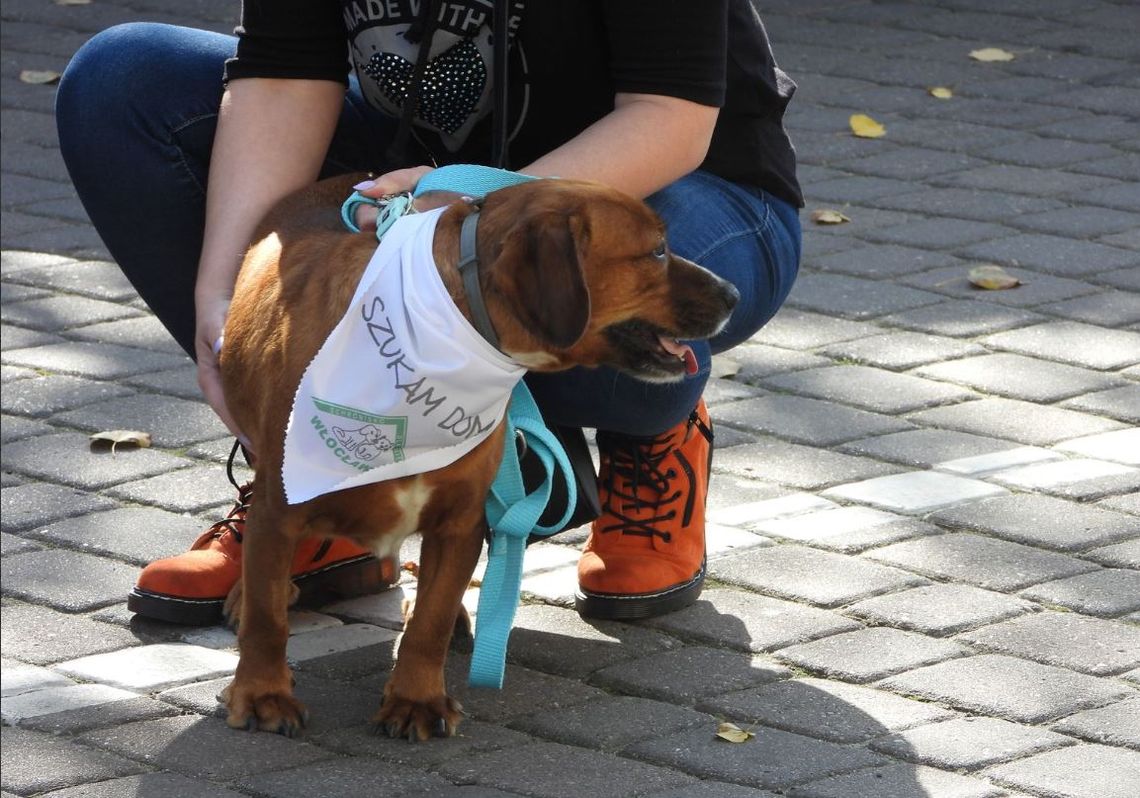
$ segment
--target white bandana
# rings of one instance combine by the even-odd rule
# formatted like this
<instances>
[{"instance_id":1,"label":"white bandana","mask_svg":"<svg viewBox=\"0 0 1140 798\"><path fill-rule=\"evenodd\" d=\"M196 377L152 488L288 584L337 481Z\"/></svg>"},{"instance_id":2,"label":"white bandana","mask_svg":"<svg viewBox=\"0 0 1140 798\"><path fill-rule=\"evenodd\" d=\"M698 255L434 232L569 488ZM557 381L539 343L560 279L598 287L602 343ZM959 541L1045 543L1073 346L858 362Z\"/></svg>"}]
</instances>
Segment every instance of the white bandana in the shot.
<instances>
[{"instance_id":1,"label":"white bandana","mask_svg":"<svg viewBox=\"0 0 1140 798\"><path fill-rule=\"evenodd\" d=\"M432 256L433 231L444 209L402 217L387 233L367 266L347 311L309 365L296 392L286 432L283 477L287 502L294 505L330 492L437 469L458 460L492 432L504 416L511 391L526 370L491 346L460 313L444 286Z\"/></svg>"}]
</instances>

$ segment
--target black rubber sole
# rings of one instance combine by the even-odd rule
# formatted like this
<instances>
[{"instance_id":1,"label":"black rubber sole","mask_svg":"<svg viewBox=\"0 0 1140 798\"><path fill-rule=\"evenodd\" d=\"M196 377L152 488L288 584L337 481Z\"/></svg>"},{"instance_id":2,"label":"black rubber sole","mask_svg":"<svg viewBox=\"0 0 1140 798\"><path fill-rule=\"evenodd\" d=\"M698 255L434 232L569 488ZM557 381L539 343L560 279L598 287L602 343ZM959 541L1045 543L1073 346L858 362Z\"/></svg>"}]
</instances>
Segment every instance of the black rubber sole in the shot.
<instances>
[{"instance_id":1,"label":"black rubber sole","mask_svg":"<svg viewBox=\"0 0 1140 798\"><path fill-rule=\"evenodd\" d=\"M662 591L650 594L614 595L592 593L579 588L575 596L575 607L582 618L625 621L640 620L670 613L691 605L698 599L702 591L706 573L705 563L703 561L699 572L689 581Z\"/></svg>"},{"instance_id":2,"label":"black rubber sole","mask_svg":"<svg viewBox=\"0 0 1140 798\"><path fill-rule=\"evenodd\" d=\"M318 597L326 597L332 594L340 598L349 598L378 592L393 583L383 577L382 562L369 554L353 559L341 561L325 568L305 574L293 580L301 591L296 606L301 606ZM127 597L127 607L130 612L149 618L177 624L196 626L216 625L222 622L225 597L206 599L188 599L150 592L134 587Z\"/></svg>"}]
</instances>

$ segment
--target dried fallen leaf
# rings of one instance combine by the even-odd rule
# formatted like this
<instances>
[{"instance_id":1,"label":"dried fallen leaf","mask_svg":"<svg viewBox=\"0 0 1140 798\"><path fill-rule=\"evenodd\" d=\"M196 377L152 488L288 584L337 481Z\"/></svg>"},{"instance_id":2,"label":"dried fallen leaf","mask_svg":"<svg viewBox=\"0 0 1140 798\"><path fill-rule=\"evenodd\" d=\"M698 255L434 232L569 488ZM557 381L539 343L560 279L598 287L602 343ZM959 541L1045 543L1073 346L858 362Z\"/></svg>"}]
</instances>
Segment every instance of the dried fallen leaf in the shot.
<instances>
[{"instance_id":1,"label":"dried fallen leaf","mask_svg":"<svg viewBox=\"0 0 1140 798\"><path fill-rule=\"evenodd\" d=\"M885 127L881 124L869 116L862 114L855 114L850 117L849 122L850 127L854 135L858 137L869 138L878 138L885 135Z\"/></svg>"},{"instance_id":2,"label":"dried fallen leaf","mask_svg":"<svg viewBox=\"0 0 1140 798\"><path fill-rule=\"evenodd\" d=\"M723 740L734 743L744 743L755 736L752 732L744 730L732 723L728 722L721 722L718 726L716 737Z\"/></svg>"},{"instance_id":3,"label":"dried fallen leaf","mask_svg":"<svg viewBox=\"0 0 1140 798\"><path fill-rule=\"evenodd\" d=\"M949 99L954 96L952 91L950 88L938 86L940 87L933 87L928 90L930 95L939 99Z\"/></svg>"},{"instance_id":4,"label":"dried fallen leaf","mask_svg":"<svg viewBox=\"0 0 1140 798\"><path fill-rule=\"evenodd\" d=\"M983 62L1006 62L1014 60L1014 54L1008 51L998 48L989 47L971 51L969 55L972 59Z\"/></svg>"},{"instance_id":5,"label":"dried fallen leaf","mask_svg":"<svg viewBox=\"0 0 1140 798\"><path fill-rule=\"evenodd\" d=\"M811 216L811 220L817 224L828 225L834 225L846 223L852 221L846 215L836 210L830 209L820 209L812 212Z\"/></svg>"},{"instance_id":6,"label":"dried fallen leaf","mask_svg":"<svg viewBox=\"0 0 1140 798\"><path fill-rule=\"evenodd\" d=\"M740 371L742 364L737 360L722 354L716 354L712 358L710 377L714 379L726 379L734 377Z\"/></svg>"},{"instance_id":7,"label":"dried fallen leaf","mask_svg":"<svg viewBox=\"0 0 1140 798\"><path fill-rule=\"evenodd\" d=\"M402 566L402 570L408 572L414 577L418 578L419 571L419 567L417 563L413 561L407 561Z\"/></svg>"},{"instance_id":8,"label":"dried fallen leaf","mask_svg":"<svg viewBox=\"0 0 1140 798\"><path fill-rule=\"evenodd\" d=\"M478 578L474 577L469 581L469 588L482 588L482 580Z\"/></svg>"},{"instance_id":9,"label":"dried fallen leaf","mask_svg":"<svg viewBox=\"0 0 1140 798\"><path fill-rule=\"evenodd\" d=\"M89 436L92 450L101 450L108 449L114 453L119 445L138 448L146 448L151 446L151 437L149 433L131 430L111 430L96 433Z\"/></svg>"},{"instance_id":10,"label":"dried fallen leaf","mask_svg":"<svg viewBox=\"0 0 1140 798\"><path fill-rule=\"evenodd\" d=\"M21 70L19 78L23 83L42 85L53 84L57 82L61 77L60 73L50 70Z\"/></svg>"},{"instance_id":11,"label":"dried fallen leaf","mask_svg":"<svg viewBox=\"0 0 1140 798\"><path fill-rule=\"evenodd\" d=\"M967 278L972 285L987 290L1004 290L1014 288L1022 284L1018 278L1010 274L1000 266L991 264L971 268Z\"/></svg>"}]
</instances>

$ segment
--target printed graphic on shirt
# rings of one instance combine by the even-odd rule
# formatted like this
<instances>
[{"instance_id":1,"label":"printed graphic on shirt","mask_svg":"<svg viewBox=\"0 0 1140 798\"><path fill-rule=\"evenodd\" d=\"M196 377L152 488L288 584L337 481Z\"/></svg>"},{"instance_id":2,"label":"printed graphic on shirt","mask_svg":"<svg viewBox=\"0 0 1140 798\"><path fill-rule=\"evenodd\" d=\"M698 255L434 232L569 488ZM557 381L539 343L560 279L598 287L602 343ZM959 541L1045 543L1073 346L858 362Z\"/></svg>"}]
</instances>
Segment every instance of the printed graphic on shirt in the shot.
<instances>
[{"instance_id":1,"label":"printed graphic on shirt","mask_svg":"<svg viewBox=\"0 0 1140 798\"><path fill-rule=\"evenodd\" d=\"M475 125L492 110L493 0L440 0L435 29L431 34L429 57L420 85L414 124L435 132L446 149L453 153L463 145ZM430 0L343 0L343 15L351 46L351 58L365 97L370 104L398 119L411 87L420 45L418 32L424 30L424 21L419 18L430 11ZM515 35L523 10L524 0L511 0L511 16L508 28L513 46L517 46ZM517 53L520 62L525 64L525 55ZM413 28L412 39L406 35Z\"/></svg>"}]
</instances>

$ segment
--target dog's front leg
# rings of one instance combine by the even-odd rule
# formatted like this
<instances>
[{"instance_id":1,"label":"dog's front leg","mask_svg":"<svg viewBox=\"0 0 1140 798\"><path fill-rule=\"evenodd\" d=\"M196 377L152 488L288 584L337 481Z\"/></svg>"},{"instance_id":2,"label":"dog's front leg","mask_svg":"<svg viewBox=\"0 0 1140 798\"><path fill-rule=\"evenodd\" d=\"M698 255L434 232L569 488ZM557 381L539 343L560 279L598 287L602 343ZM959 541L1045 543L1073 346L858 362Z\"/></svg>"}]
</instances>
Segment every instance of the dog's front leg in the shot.
<instances>
[{"instance_id":1,"label":"dog's front leg","mask_svg":"<svg viewBox=\"0 0 1140 798\"><path fill-rule=\"evenodd\" d=\"M249 511L243 546L243 577L238 632L240 657L234 680L221 696L229 708L227 723L232 727L276 732L292 737L305 726L308 711L292 695L292 675L286 660L288 633L287 608L292 596L290 568L302 523L291 513L262 496L257 496Z\"/></svg>"},{"instance_id":2,"label":"dog's front leg","mask_svg":"<svg viewBox=\"0 0 1140 798\"><path fill-rule=\"evenodd\" d=\"M462 715L461 705L447 694L444 678L444 663L464 592L468 587L483 544L486 528L480 508L479 517L457 519L446 529L425 530L421 550L421 560L414 611L407 620L395 667L385 687L381 709L373 716L374 729L394 737L405 736L412 740L425 740L432 736L452 736Z\"/></svg>"}]
</instances>

